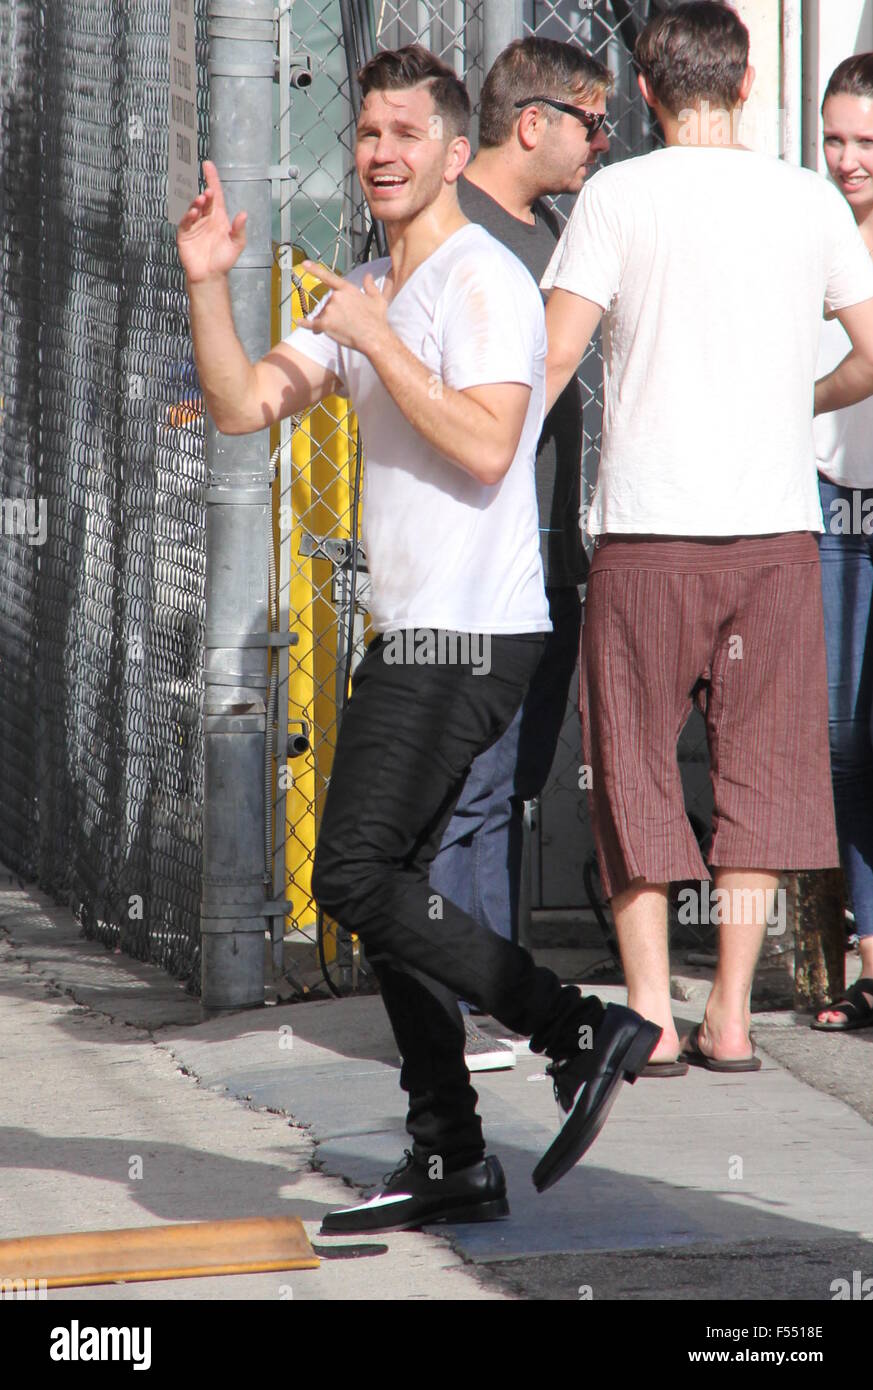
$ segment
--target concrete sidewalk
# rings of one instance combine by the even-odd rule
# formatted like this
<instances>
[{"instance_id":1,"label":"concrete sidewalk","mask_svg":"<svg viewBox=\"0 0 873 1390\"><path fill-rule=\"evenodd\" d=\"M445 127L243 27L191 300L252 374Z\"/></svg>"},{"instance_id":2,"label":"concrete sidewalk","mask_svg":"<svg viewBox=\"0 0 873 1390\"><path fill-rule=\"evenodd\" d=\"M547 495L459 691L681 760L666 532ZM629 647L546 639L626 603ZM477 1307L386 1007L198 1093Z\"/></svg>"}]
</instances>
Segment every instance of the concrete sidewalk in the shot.
<instances>
[{"instance_id":1,"label":"concrete sidewalk","mask_svg":"<svg viewBox=\"0 0 873 1390\"><path fill-rule=\"evenodd\" d=\"M349 1187L312 1169L314 1142L307 1128L198 1082L159 1040L168 1023L195 1022L200 1005L163 973L79 938L77 923L42 897L13 888L0 878L0 1238L278 1214L300 1216L322 1262L317 1270L120 1284L49 1291L50 1300L491 1300L509 1295L484 1287L474 1268L466 1266L444 1238L410 1232L370 1240L366 1247L346 1241L326 1245L316 1234L325 1211L348 1202ZM235 1022L244 1033L252 1016L240 1015ZM0 1269L0 1278L16 1278L16 1271Z\"/></svg>"},{"instance_id":2,"label":"concrete sidewalk","mask_svg":"<svg viewBox=\"0 0 873 1390\"><path fill-rule=\"evenodd\" d=\"M369 1258L342 1259L342 1244L316 1235L319 1215L354 1198L341 1181L370 1185L398 1162L406 1145L396 1050L378 997L277 1006L200 1022L199 1005L162 973L80 939L70 916L12 885L0 891L0 926L8 941L2 952L0 1031L6 1090L2 1235L292 1211L302 1216L319 1251L337 1254L318 1271L85 1290L84 1297L278 1297L279 1284L291 1284L294 1297L465 1298L495 1297L708 1299L780 1298L831 1299L833 1280L873 1276L873 1199L871 1195L873 1030L845 1036L819 1035L792 1014L757 1014L753 1026L764 1065L760 1073L730 1077L693 1069L682 1079L643 1080L622 1090L605 1130L581 1164L545 1195L537 1196L529 1173L557 1130L556 1109L541 1057L521 1055L515 1070L475 1077L490 1145L508 1172L512 1217L503 1222L365 1239ZM676 1005L681 1027L702 1017L703 994ZM127 1177L133 1154L144 1156L143 1180ZM621 1001L623 990L602 986L601 997Z\"/></svg>"}]
</instances>

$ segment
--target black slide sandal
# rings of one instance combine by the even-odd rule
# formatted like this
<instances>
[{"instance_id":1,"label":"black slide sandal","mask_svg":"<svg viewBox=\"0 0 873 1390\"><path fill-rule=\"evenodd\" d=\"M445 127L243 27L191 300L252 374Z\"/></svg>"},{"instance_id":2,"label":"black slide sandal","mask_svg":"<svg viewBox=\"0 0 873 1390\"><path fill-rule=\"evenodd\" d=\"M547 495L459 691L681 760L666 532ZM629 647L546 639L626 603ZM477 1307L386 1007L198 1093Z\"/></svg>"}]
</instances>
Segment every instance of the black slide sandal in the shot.
<instances>
[{"instance_id":1,"label":"black slide sandal","mask_svg":"<svg viewBox=\"0 0 873 1390\"><path fill-rule=\"evenodd\" d=\"M689 1034L686 1047L679 1056L692 1065L703 1067L713 1072L726 1073L737 1073L758 1071L761 1067L761 1059L755 1055L742 1059L718 1060L705 1055L699 1047L699 1024Z\"/></svg>"},{"instance_id":2,"label":"black slide sandal","mask_svg":"<svg viewBox=\"0 0 873 1390\"><path fill-rule=\"evenodd\" d=\"M681 1057L674 1061L666 1061L654 1063L650 1062L639 1072L640 1077L677 1077L686 1075L688 1071L688 1062Z\"/></svg>"},{"instance_id":3,"label":"black slide sandal","mask_svg":"<svg viewBox=\"0 0 873 1390\"><path fill-rule=\"evenodd\" d=\"M811 1022L810 1027L815 1030L839 1032L850 1031L873 1026L873 1006L867 1000L866 995L873 996L873 978L862 978L855 982L842 999L822 1006L816 1013L820 1014L829 1011L838 1011L848 1015L843 1022L819 1022L817 1018Z\"/></svg>"}]
</instances>

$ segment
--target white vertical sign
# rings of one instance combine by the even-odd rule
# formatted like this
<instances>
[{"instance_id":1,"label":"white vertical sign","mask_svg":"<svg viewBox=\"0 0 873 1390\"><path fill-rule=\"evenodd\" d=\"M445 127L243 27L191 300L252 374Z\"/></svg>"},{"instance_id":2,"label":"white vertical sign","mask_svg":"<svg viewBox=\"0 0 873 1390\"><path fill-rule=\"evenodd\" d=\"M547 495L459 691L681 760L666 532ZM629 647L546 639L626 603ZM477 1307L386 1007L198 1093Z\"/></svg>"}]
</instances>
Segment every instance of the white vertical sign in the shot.
<instances>
[{"instance_id":1,"label":"white vertical sign","mask_svg":"<svg viewBox=\"0 0 873 1390\"><path fill-rule=\"evenodd\" d=\"M167 219L177 225L199 191L197 96L197 72L195 52L195 0L170 0L170 96L167 201Z\"/></svg>"}]
</instances>

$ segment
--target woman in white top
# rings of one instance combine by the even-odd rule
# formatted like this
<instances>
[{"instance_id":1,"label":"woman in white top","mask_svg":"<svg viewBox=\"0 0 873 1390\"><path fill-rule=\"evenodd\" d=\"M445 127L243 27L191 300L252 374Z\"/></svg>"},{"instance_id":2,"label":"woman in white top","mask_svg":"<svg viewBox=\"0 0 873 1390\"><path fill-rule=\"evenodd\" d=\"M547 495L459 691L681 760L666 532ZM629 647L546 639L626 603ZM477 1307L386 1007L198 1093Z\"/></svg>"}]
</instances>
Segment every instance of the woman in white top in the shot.
<instances>
[{"instance_id":1,"label":"woman in white top","mask_svg":"<svg viewBox=\"0 0 873 1390\"><path fill-rule=\"evenodd\" d=\"M851 407L816 417L816 446L825 530L820 545L828 667L830 747L837 828L861 957L861 978L844 996L820 1010L812 1027L836 1032L873 1025L873 723L873 398L869 398ZM830 176L849 202L863 237L873 256L873 52L845 59L832 74L822 103L824 148ZM817 376L830 372L846 355L852 346L837 318L823 324Z\"/></svg>"}]
</instances>

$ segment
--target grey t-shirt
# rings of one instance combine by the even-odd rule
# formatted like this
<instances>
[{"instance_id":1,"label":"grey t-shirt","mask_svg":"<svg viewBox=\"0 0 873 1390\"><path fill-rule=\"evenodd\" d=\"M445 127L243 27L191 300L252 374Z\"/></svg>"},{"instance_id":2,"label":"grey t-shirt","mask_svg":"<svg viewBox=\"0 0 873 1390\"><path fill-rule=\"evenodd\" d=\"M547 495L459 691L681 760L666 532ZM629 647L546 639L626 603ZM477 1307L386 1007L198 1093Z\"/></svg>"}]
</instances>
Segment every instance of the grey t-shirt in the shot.
<instances>
[{"instance_id":1,"label":"grey t-shirt","mask_svg":"<svg viewBox=\"0 0 873 1390\"><path fill-rule=\"evenodd\" d=\"M575 374L544 421L536 455L536 485L540 524L540 546L546 585L553 587L569 587L585 582L589 566L581 537L580 506L582 437L582 412L580 386ZM508 213L498 202L463 176L458 181L459 204L466 218L480 224L518 257L539 284L560 235L560 226L553 212L543 202L534 203L535 224L529 224Z\"/></svg>"}]
</instances>

